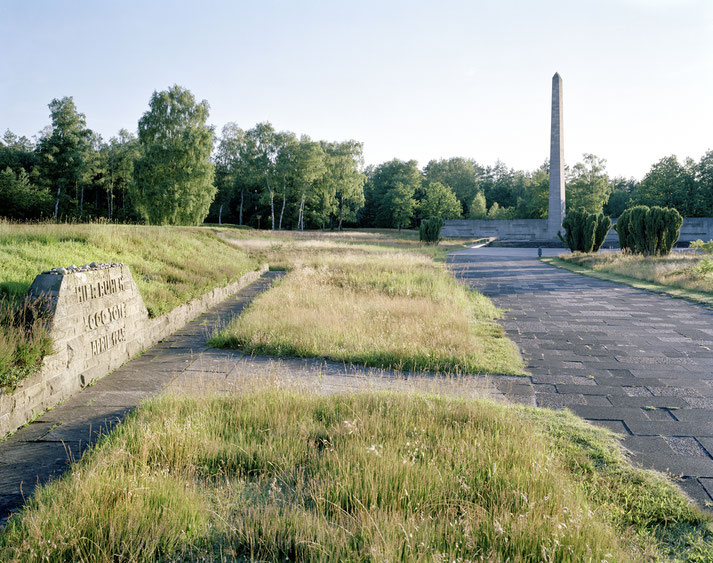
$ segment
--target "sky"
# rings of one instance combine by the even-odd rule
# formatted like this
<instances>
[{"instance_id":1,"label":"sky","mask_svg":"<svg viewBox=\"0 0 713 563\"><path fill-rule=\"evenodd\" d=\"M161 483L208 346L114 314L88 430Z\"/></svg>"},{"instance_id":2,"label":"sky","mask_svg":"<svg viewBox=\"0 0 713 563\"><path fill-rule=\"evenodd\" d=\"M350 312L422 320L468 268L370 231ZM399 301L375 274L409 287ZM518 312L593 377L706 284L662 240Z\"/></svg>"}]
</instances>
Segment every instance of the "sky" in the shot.
<instances>
[{"instance_id":1,"label":"sky","mask_svg":"<svg viewBox=\"0 0 713 563\"><path fill-rule=\"evenodd\" d=\"M330 141L352 139L363 142L366 164L376 164L395 158L418 161L423 167L432 159L462 156L487 166L499 159L513 168L533 170L549 157L551 81L555 71L563 77L565 162L572 165L586 152L606 159L609 174L641 179L655 161L672 154L697 159L713 147L713 0L564 0L374 1L368 0L140 1L0 0L0 129L31 137L50 123L48 104L52 99L71 95L90 127L107 139L123 128L135 131L152 93L178 83L211 104L210 122L218 131L231 120L246 129L261 121L270 121L276 128Z\"/></svg>"}]
</instances>

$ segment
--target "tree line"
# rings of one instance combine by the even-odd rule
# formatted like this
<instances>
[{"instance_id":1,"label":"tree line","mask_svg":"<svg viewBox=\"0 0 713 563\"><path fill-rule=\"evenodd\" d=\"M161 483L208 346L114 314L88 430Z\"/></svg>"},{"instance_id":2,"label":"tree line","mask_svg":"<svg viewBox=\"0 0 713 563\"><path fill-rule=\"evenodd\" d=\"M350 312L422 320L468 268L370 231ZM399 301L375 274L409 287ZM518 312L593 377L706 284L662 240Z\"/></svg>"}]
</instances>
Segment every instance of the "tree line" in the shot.
<instances>
[{"instance_id":1,"label":"tree line","mask_svg":"<svg viewBox=\"0 0 713 563\"><path fill-rule=\"evenodd\" d=\"M111 221L168 224L232 223L270 229L341 228L345 226L411 228L428 217L485 219L546 218L548 210L549 168L547 160L534 171L515 170L499 161L486 167L469 158L434 159L421 169L415 160L395 160L364 168L362 143L352 140L337 142L319 141L287 131L278 131L267 121L244 130L234 123L225 124L219 136L208 123L209 109L207 101L198 102L187 89L175 85L164 92L154 92L134 134L124 128L106 142L89 127L70 96L53 100L49 105L51 123L32 140L6 131L0 142L0 216L18 219L90 220L103 218ZM666 157L654 164L641 181L607 175L606 161L590 153L566 169L567 207L616 217L633 204L676 208L684 216L713 216L713 151L707 152L699 162Z\"/></svg>"}]
</instances>

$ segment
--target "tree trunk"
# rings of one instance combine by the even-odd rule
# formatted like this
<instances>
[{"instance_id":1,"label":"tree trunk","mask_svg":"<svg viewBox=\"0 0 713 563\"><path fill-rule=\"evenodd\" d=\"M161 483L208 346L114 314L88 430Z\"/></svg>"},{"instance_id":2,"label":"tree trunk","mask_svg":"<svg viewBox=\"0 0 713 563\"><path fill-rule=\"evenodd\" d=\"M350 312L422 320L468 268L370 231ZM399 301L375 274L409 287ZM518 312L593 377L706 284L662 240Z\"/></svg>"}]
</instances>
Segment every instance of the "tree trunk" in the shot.
<instances>
[{"instance_id":1,"label":"tree trunk","mask_svg":"<svg viewBox=\"0 0 713 563\"><path fill-rule=\"evenodd\" d=\"M286 191L284 191L283 194L283 199L282 204L279 221L279 230L282 230L282 224L284 212L286 204Z\"/></svg>"},{"instance_id":2,"label":"tree trunk","mask_svg":"<svg viewBox=\"0 0 713 563\"><path fill-rule=\"evenodd\" d=\"M219 221L219 225L222 225L222 216L223 204L221 204L219 208L219 218L218 216Z\"/></svg>"},{"instance_id":3,"label":"tree trunk","mask_svg":"<svg viewBox=\"0 0 713 563\"><path fill-rule=\"evenodd\" d=\"M339 213L340 211L339 218L338 231L342 232L343 214L343 210L344 204L343 199L343 195L344 194L340 195L340 206Z\"/></svg>"},{"instance_id":4,"label":"tree trunk","mask_svg":"<svg viewBox=\"0 0 713 563\"><path fill-rule=\"evenodd\" d=\"M275 221L274 198L274 192L271 188L269 182L268 172L266 169L265 173L266 185L270 196L271 218L271 230L275 231Z\"/></svg>"},{"instance_id":5,"label":"tree trunk","mask_svg":"<svg viewBox=\"0 0 713 563\"><path fill-rule=\"evenodd\" d=\"M80 207L80 213L79 215L81 219L83 215L84 191L84 185L83 183L81 188Z\"/></svg>"},{"instance_id":6,"label":"tree trunk","mask_svg":"<svg viewBox=\"0 0 713 563\"><path fill-rule=\"evenodd\" d=\"M57 219L58 217L58 210L60 201L61 191L61 184L58 184L56 201L54 214L54 218Z\"/></svg>"},{"instance_id":7,"label":"tree trunk","mask_svg":"<svg viewBox=\"0 0 713 563\"><path fill-rule=\"evenodd\" d=\"M299 209L298 228L301 232L302 231L304 230L304 213L305 195L304 192L301 196L300 206Z\"/></svg>"},{"instance_id":8,"label":"tree trunk","mask_svg":"<svg viewBox=\"0 0 713 563\"><path fill-rule=\"evenodd\" d=\"M241 188L240 206L239 209L239 225L243 225L243 213L244 193L244 188Z\"/></svg>"}]
</instances>

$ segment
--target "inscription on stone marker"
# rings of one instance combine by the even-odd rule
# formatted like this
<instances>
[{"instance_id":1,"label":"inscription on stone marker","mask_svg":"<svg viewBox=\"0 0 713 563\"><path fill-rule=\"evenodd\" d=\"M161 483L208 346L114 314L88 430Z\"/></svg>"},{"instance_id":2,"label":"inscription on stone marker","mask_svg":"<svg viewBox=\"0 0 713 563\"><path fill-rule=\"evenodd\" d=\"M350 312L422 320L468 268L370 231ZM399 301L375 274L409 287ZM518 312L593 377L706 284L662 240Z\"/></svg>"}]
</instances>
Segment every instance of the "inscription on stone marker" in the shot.
<instances>
[{"instance_id":1,"label":"inscription on stone marker","mask_svg":"<svg viewBox=\"0 0 713 563\"><path fill-rule=\"evenodd\" d=\"M102 280L97 282L86 284L76 287L76 292L80 303L122 291L125 289L123 277L106 280Z\"/></svg>"}]
</instances>

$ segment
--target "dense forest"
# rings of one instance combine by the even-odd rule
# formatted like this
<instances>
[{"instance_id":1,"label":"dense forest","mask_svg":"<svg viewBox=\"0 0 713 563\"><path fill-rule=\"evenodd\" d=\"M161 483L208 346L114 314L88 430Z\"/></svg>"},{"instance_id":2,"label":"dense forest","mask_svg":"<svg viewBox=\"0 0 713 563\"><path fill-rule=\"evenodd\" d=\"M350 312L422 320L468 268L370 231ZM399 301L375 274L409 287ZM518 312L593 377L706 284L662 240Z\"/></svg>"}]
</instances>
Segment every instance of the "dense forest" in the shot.
<instances>
[{"instance_id":1,"label":"dense forest","mask_svg":"<svg viewBox=\"0 0 713 563\"><path fill-rule=\"evenodd\" d=\"M417 225L422 218L546 218L548 205L548 162L533 171L514 170L501 162L486 167L467 157L433 160L421 169L416 161L393 160L374 166L363 166L362 143L352 140L331 142L276 129L267 121L246 129L229 122L218 135L208 123L209 107L206 101L197 102L189 90L175 86L152 95L147 112L139 120L136 134L123 129L107 141L90 129L70 96L50 101L50 123L31 140L6 130L0 142L0 216L18 220L48 219L85 221L98 220L168 224L231 223L271 229L340 228L346 226L409 228ZM590 154L566 170L567 206L617 216L628 206L635 204L675 207L684 216L713 216L713 151L708 151L699 162L668 156L655 163L640 182L632 178L608 177L605 160Z\"/></svg>"}]
</instances>

